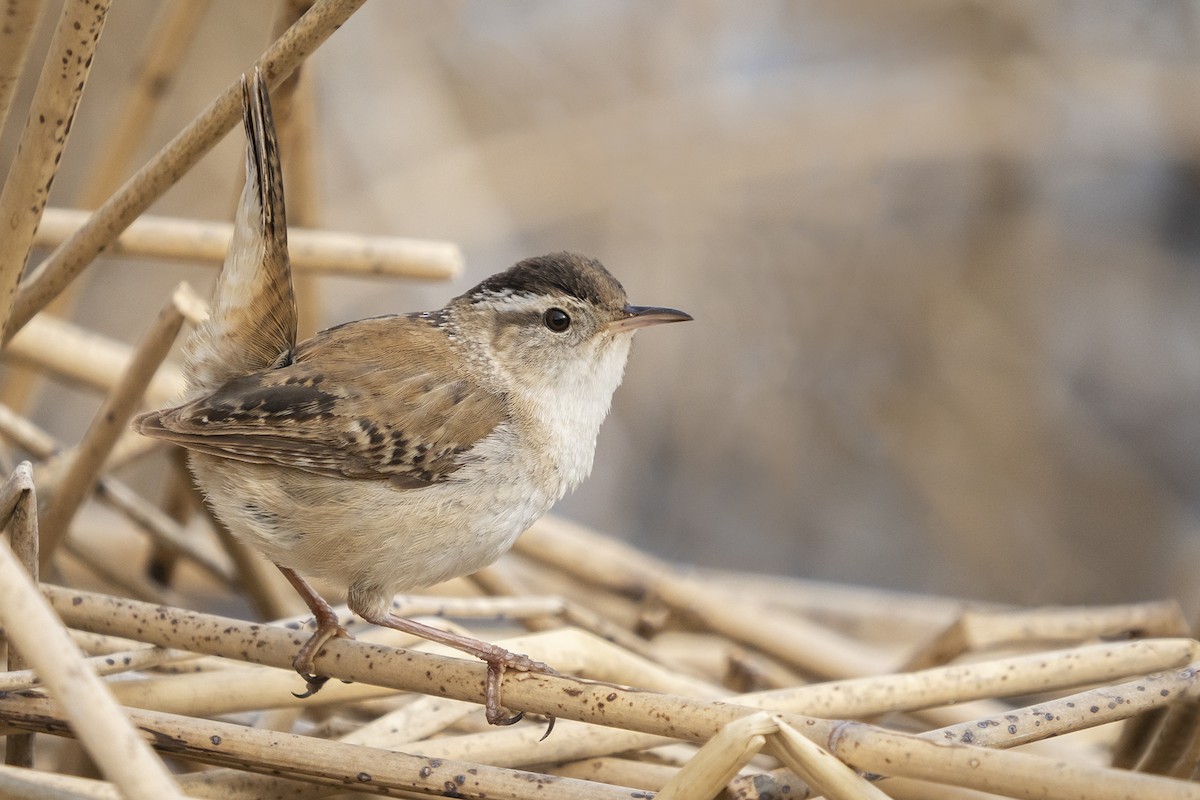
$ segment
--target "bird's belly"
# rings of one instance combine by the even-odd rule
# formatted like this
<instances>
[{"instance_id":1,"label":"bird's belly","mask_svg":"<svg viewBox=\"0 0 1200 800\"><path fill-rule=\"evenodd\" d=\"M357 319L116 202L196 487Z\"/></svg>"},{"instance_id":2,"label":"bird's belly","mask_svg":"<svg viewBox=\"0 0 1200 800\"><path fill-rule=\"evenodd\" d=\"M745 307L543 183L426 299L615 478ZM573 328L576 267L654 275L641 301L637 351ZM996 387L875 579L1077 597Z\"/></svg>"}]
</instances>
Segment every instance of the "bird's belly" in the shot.
<instances>
[{"instance_id":1,"label":"bird's belly","mask_svg":"<svg viewBox=\"0 0 1200 800\"><path fill-rule=\"evenodd\" d=\"M192 466L218 517L240 538L278 564L356 591L390 599L393 593L423 588L476 570L491 563L509 549L517 537L562 495L559 486L545 486L520 470L509 470L506 476L472 474L468 467L458 479L419 489L396 489L386 482L320 476L193 454ZM252 497L234 489L247 484L257 487Z\"/></svg>"}]
</instances>

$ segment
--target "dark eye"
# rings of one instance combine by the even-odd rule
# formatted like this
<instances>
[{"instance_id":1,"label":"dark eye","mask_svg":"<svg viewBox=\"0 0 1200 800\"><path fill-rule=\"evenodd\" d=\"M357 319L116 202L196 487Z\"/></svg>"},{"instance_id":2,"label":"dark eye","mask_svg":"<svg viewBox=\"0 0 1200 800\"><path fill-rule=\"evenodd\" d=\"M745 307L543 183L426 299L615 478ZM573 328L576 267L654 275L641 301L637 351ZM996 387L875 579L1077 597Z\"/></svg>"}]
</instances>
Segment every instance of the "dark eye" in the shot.
<instances>
[{"instance_id":1,"label":"dark eye","mask_svg":"<svg viewBox=\"0 0 1200 800\"><path fill-rule=\"evenodd\" d=\"M543 316L543 321L546 327L552 332L561 333L565 331L569 328L571 321L570 316L560 308L555 307L547 310Z\"/></svg>"}]
</instances>

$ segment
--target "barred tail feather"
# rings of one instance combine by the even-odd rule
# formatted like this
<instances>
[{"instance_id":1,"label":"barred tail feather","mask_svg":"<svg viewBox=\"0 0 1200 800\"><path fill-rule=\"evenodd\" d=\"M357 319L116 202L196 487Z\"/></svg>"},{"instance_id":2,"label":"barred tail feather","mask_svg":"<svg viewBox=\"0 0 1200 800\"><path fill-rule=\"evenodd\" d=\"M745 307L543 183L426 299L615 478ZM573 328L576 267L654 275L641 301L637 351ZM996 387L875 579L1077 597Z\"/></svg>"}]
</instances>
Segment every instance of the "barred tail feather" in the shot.
<instances>
[{"instance_id":1,"label":"barred tail feather","mask_svg":"<svg viewBox=\"0 0 1200 800\"><path fill-rule=\"evenodd\" d=\"M219 280L209 319L194 331L185 347L190 396L211 391L229 379L285 361L297 342L297 314L287 247L285 204L276 134L266 86L256 68L252 81L243 75L243 119L247 141L246 162L246 182L236 211L235 228Z\"/></svg>"}]
</instances>

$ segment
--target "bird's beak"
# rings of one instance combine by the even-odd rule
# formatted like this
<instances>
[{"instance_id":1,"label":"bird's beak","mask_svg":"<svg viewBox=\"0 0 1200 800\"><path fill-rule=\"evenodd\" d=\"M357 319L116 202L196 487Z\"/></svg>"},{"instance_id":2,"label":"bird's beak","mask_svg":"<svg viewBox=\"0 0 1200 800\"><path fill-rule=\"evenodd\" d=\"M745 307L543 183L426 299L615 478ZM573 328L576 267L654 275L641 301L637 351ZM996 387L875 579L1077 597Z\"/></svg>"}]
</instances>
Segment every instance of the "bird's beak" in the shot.
<instances>
[{"instance_id":1,"label":"bird's beak","mask_svg":"<svg viewBox=\"0 0 1200 800\"><path fill-rule=\"evenodd\" d=\"M608 325L608 329L618 331L627 331L652 325L675 322L689 321L694 318L685 312L671 308L627 305L623 308L623 316Z\"/></svg>"}]
</instances>

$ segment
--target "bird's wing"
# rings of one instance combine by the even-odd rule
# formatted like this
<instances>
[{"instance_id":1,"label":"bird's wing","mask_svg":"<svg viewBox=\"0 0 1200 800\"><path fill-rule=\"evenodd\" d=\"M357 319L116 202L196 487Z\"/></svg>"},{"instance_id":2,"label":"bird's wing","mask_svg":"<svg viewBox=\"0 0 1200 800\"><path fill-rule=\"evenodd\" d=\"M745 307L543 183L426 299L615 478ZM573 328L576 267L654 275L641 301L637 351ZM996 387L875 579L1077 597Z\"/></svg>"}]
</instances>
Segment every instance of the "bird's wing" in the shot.
<instances>
[{"instance_id":1,"label":"bird's wing","mask_svg":"<svg viewBox=\"0 0 1200 800\"><path fill-rule=\"evenodd\" d=\"M251 463L275 464L324 475L390 480L400 488L414 488L440 482L472 459L471 448L507 420L503 397L460 372L447 371L446 364L461 363L462 356L451 351L448 338L429 323L411 316L363 320L324 332L298 347L295 362L231 379L215 391L176 408L142 415L134 423L141 433L218 456Z\"/></svg>"}]
</instances>

